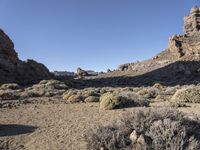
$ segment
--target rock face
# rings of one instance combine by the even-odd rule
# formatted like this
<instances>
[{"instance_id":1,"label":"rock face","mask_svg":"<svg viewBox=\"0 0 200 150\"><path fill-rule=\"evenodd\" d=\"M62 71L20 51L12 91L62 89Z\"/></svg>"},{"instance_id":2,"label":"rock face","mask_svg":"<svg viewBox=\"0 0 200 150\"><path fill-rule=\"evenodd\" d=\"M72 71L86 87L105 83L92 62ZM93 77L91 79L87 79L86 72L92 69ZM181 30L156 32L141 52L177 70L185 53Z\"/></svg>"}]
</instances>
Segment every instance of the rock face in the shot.
<instances>
[{"instance_id":1,"label":"rock face","mask_svg":"<svg viewBox=\"0 0 200 150\"><path fill-rule=\"evenodd\" d=\"M118 71L123 72L128 72L131 74L130 72L140 72L142 71L143 73L151 71L175 62L178 61L200 61L200 8L196 6L194 6L191 10L189 15L185 17L184 18L184 34L180 35L173 35L173 36L169 38L168 47L162 52L151 59L137 63L130 63L121 65L118 67Z\"/></svg>"},{"instance_id":2,"label":"rock face","mask_svg":"<svg viewBox=\"0 0 200 150\"><path fill-rule=\"evenodd\" d=\"M184 19L184 27L185 33L189 33L199 31L200 29L200 9L196 6L194 6L191 10L189 16L186 16Z\"/></svg>"},{"instance_id":3,"label":"rock face","mask_svg":"<svg viewBox=\"0 0 200 150\"><path fill-rule=\"evenodd\" d=\"M185 34L183 35L176 35L172 36L169 40L168 48L172 54L173 54L179 58L183 57L184 56L191 56L191 55L195 57L200 55L200 31L199 33L200 27L200 8L199 8L196 6L194 6L191 10L189 15L185 17L184 18L184 30Z\"/></svg>"},{"instance_id":4,"label":"rock face","mask_svg":"<svg viewBox=\"0 0 200 150\"><path fill-rule=\"evenodd\" d=\"M79 79L84 78L86 76L88 76L88 72L84 70L79 67L78 69L77 67L77 75Z\"/></svg>"},{"instance_id":5,"label":"rock face","mask_svg":"<svg viewBox=\"0 0 200 150\"><path fill-rule=\"evenodd\" d=\"M42 64L35 62L37 61L31 60L23 61L19 60L18 56L14 48L14 45L10 38L5 34L3 30L0 29L0 83L4 83L15 82L23 84L33 83L43 79L47 79L51 78L51 75L48 69Z\"/></svg>"}]
</instances>

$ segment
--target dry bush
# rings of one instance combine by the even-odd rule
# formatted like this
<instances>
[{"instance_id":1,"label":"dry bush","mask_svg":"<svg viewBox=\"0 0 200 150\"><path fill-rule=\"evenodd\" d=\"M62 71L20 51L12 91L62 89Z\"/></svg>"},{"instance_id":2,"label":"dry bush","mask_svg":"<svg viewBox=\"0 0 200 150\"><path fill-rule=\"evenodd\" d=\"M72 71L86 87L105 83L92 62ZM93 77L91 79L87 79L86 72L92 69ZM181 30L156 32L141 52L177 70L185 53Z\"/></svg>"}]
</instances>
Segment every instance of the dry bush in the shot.
<instances>
[{"instance_id":1,"label":"dry bush","mask_svg":"<svg viewBox=\"0 0 200 150\"><path fill-rule=\"evenodd\" d=\"M73 103L74 102L78 102L83 101L83 96L82 98L81 94L79 90L71 89L69 90L64 93L63 94L63 99L69 102Z\"/></svg>"},{"instance_id":2,"label":"dry bush","mask_svg":"<svg viewBox=\"0 0 200 150\"><path fill-rule=\"evenodd\" d=\"M64 93L63 94L63 99L67 101L68 102L72 103L79 102L84 102L82 101L88 102L92 102L92 101L96 102L97 100L98 98L99 100L100 95L100 91L99 89L87 88L82 90L72 89L68 90Z\"/></svg>"},{"instance_id":3,"label":"dry bush","mask_svg":"<svg viewBox=\"0 0 200 150\"><path fill-rule=\"evenodd\" d=\"M94 96L90 96L88 97L83 101L88 102L99 102L99 97Z\"/></svg>"},{"instance_id":4,"label":"dry bush","mask_svg":"<svg viewBox=\"0 0 200 150\"><path fill-rule=\"evenodd\" d=\"M150 87L148 88L144 88L137 92L137 94L147 99L153 99L157 97L155 96L157 96L161 93L161 89L159 89L154 87Z\"/></svg>"},{"instance_id":5,"label":"dry bush","mask_svg":"<svg viewBox=\"0 0 200 150\"><path fill-rule=\"evenodd\" d=\"M161 83L157 82L155 83L154 83L153 87L159 89L163 89L164 87Z\"/></svg>"},{"instance_id":6,"label":"dry bush","mask_svg":"<svg viewBox=\"0 0 200 150\"><path fill-rule=\"evenodd\" d=\"M65 83L57 80L42 80L44 81L40 81L39 84L35 85L36 88L44 87L48 88L59 89L67 89L68 87Z\"/></svg>"},{"instance_id":7,"label":"dry bush","mask_svg":"<svg viewBox=\"0 0 200 150\"><path fill-rule=\"evenodd\" d=\"M119 95L126 98L127 99L126 104L125 106L128 107L128 106L133 107L148 107L150 103L151 102L145 99L139 95L137 93L128 91L129 92L122 92L118 93Z\"/></svg>"},{"instance_id":8,"label":"dry bush","mask_svg":"<svg viewBox=\"0 0 200 150\"><path fill-rule=\"evenodd\" d=\"M27 87L29 88L24 89L24 93L23 91L21 95L23 98L30 97L48 97L57 96L57 95L59 96L63 94L68 87L64 84L65 83L57 80L44 80L42 81L41 81L37 84L36 84L31 87Z\"/></svg>"},{"instance_id":9,"label":"dry bush","mask_svg":"<svg viewBox=\"0 0 200 150\"><path fill-rule=\"evenodd\" d=\"M172 98L171 97L170 95L159 95L155 98L155 102L163 102L168 101Z\"/></svg>"},{"instance_id":10,"label":"dry bush","mask_svg":"<svg viewBox=\"0 0 200 150\"><path fill-rule=\"evenodd\" d=\"M171 102L170 100L169 105L169 106L177 108L180 107L186 107L186 104L182 102Z\"/></svg>"},{"instance_id":11,"label":"dry bush","mask_svg":"<svg viewBox=\"0 0 200 150\"><path fill-rule=\"evenodd\" d=\"M187 87L189 88L184 88L176 91L176 92L171 99L171 102L178 102L193 103L200 103L200 89L196 87Z\"/></svg>"},{"instance_id":12,"label":"dry bush","mask_svg":"<svg viewBox=\"0 0 200 150\"><path fill-rule=\"evenodd\" d=\"M18 92L11 90L0 90L0 100L15 100L20 98L20 94Z\"/></svg>"},{"instance_id":13,"label":"dry bush","mask_svg":"<svg viewBox=\"0 0 200 150\"><path fill-rule=\"evenodd\" d=\"M180 87L178 84L178 86L170 87L169 85L163 93L165 95L174 95L177 90L181 88Z\"/></svg>"},{"instance_id":14,"label":"dry bush","mask_svg":"<svg viewBox=\"0 0 200 150\"><path fill-rule=\"evenodd\" d=\"M132 92L124 92L118 93L116 90L114 93L110 92L103 94L100 98L100 109L108 110L117 108L134 107L145 107L149 106L149 102L147 100L141 99L140 100L139 96Z\"/></svg>"},{"instance_id":15,"label":"dry bush","mask_svg":"<svg viewBox=\"0 0 200 150\"><path fill-rule=\"evenodd\" d=\"M20 88L20 86L18 84L14 83L7 83L9 84L4 84L0 86L0 89L3 90L16 90Z\"/></svg>"},{"instance_id":16,"label":"dry bush","mask_svg":"<svg viewBox=\"0 0 200 150\"><path fill-rule=\"evenodd\" d=\"M151 110L152 109L144 110L136 110L131 113L126 113L123 117L109 125L96 127L88 131L89 132L85 135L85 139L87 143L87 150L133 150L131 149L139 150L196 150L200 149L200 120L192 120L186 117L181 113L175 110L167 109L163 109Z\"/></svg>"}]
</instances>

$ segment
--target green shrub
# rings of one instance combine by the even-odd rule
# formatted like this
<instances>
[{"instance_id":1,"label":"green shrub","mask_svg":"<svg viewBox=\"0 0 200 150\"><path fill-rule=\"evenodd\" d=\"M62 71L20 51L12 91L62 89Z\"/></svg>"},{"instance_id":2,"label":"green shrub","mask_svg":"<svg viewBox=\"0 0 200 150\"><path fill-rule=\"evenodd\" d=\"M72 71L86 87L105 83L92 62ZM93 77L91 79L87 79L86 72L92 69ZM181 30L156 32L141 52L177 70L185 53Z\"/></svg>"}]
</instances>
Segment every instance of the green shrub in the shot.
<instances>
[{"instance_id":1,"label":"green shrub","mask_svg":"<svg viewBox=\"0 0 200 150\"><path fill-rule=\"evenodd\" d=\"M100 98L100 109L109 110L113 109L118 108L124 104L126 100L125 98L116 94L110 92L103 94Z\"/></svg>"},{"instance_id":2,"label":"green shrub","mask_svg":"<svg viewBox=\"0 0 200 150\"><path fill-rule=\"evenodd\" d=\"M149 106L149 101L148 101L144 99L139 98L139 96L132 92L123 92L119 93L115 91L114 93L110 92L103 94L100 98L100 109L108 110L117 108L132 107L145 107Z\"/></svg>"},{"instance_id":3,"label":"green shrub","mask_svg":"<svg viewBox=\"0 0 200 150\"><path fill-rule=\"evenodd\" d=\"M87 149L90 150L133 150L131 149L140 150L196 150L200 149L200 124L199 120L192 120L186 117L181 113L175 110L166 109L162 109L150 110L152 109L144 110L136 110L123 115L124 116L111 124L106 126L99 126L89 130L85 136L85 139L87 143Z\"/></svg>"}]
</instances>

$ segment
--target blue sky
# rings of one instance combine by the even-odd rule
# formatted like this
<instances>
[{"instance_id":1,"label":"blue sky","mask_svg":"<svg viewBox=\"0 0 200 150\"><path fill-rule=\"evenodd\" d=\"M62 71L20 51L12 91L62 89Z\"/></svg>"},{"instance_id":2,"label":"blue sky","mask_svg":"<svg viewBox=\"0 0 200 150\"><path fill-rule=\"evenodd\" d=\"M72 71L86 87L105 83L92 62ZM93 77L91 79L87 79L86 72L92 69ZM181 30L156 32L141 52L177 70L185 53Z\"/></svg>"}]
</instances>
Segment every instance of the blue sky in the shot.
<instances>
[{"instance_id":1,"label":"blue sky","mask_svg":"<svg viewBox=\"0 0 200 150\"><path fill-rule=\"evenodd\" d=\"M8 34L15 44L15 48L17 51L20 59L24 60L28 58L34 59L46 65L51 71L56 70L62 70L75 71L78 66L84 69L91 69L104 72L107 68L114 69L119 65L124 63L147 59L153 56L166 48L168 42L168 38L174 34L183 32L183 17L188 14L191 7L200 4L199 0L0 0L0 27Z\"/></svg>"}]
</instances>

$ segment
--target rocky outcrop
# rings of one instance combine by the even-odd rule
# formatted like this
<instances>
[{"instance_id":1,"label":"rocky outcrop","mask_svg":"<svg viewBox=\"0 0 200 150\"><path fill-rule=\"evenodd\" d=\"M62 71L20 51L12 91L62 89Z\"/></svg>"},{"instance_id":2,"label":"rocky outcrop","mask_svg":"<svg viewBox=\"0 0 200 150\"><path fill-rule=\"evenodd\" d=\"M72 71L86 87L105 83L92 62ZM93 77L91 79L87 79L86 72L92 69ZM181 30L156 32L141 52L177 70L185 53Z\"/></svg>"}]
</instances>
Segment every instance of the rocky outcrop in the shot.
<instances>
[{"instance_id":1,"label":"rocky outcrop","mask_svg":"<svg viewBox=\"0 0 200 150\"><path fill-rule=\"evenodd\" d=\"M151 59L139 62L123 64L118 67L117 71L112 72L107 75L108 76L110 77L115 76L131 76L143 74L166 66L170 64L177 64L174 62L184 62L191 61L200 62L200 8L196 6L194 6L191 10L189 14L189 15L184 18L184 33L181 35L173 35L173 36L169 38L168 47L163 51ZM185 70L185 75L191 74L188 68L184 66L178 67L175 66L175 68ZM190 66L190 70L194 68L194 66ZM102 77L105 77L106 75L102 75Z\"/></svg>"},{"instance_id":2,"label":"rocky outcrop","mask_svg":"<svg viewBox=\"0 0 200 150\"><path fill-rule=\"evenodd\" d=\"M19 60L18 56L14 48L14 45L10 38L5 34L3 30L0 29L0 83L4 83L15 82L23 84L33 83L44 79L48 79L51 78L51 75L48 69L42 64L35 62L37 61L31 60L23 61Z\"/></svg>"},{"instance_id":3,"label":"rocky outcrop","mask_svg":"<svg viewBox=\"0 0 200 150\"><path fill-rule=\"evenodd\" d=\"M84 78L84 77L89 75L87 71L84 70L79 67L78 69L77 67L77 76L79 79Z\"/></svg>"},{"instance_id":4,"label":"rocky outcrop","mask_svg":"<svg viewBox=\"0 0 200 150\"><path fill-rule=\"evenodd\" d=\"M196 6L194 6L191 10L189 15L184 18L184 27L185 33L188 33L186 34L193 32L199 31L200 29L200 9Z\"/></svg>"}]
</instances>

